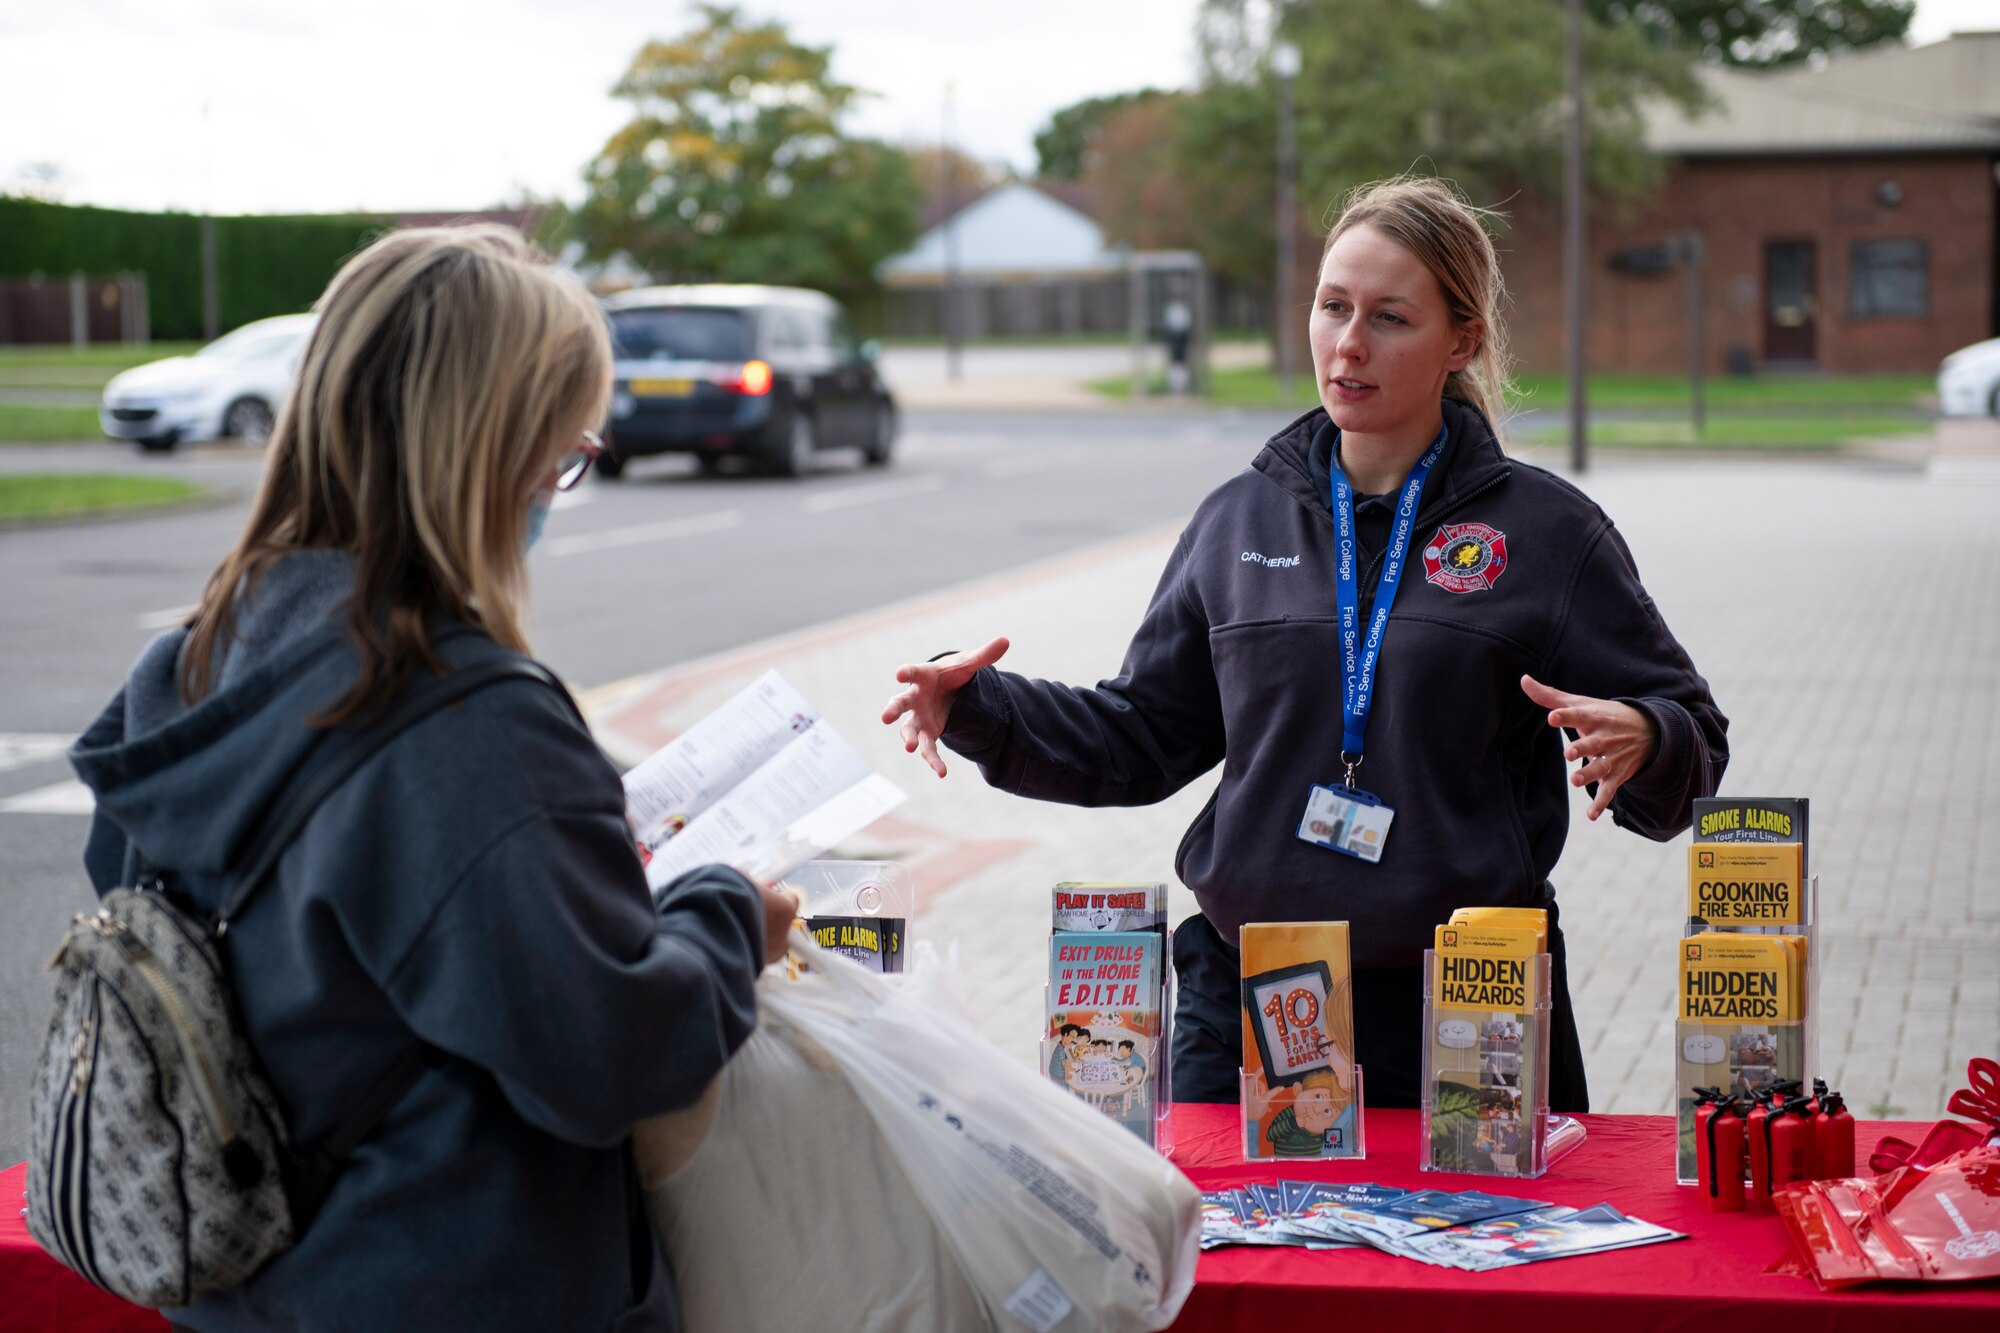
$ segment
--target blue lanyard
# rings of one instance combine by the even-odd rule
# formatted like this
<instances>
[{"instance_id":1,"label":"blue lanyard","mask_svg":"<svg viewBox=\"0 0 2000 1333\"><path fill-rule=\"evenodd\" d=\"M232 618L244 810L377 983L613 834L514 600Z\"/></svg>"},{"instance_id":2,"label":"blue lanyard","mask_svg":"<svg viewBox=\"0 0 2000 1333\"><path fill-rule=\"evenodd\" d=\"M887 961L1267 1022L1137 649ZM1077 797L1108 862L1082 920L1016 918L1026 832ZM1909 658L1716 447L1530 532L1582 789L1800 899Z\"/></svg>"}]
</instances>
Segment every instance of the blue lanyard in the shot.
<instances>
[{"instance_id":1,"label":"blue lanyard","mask_svg":"<svg viewBox=\"0 0 2000 1333\"><path fill-rule=\"evenodd\" d=\"M1343 700L1342 761L1346 768L1345 785L1352 789L1354 774L1361 761L1381 645L1409 552L1419 500L1428 475L1441 456L1447 441L1447 430L1442 426L1435 440L1413 467L1404 485L1374 599L1370 623L1364 644L1359 629L1358 563L1352 489L1338 463L1338 432L1330 465L1330 501L1337 533L1336 589Z\"/></svg>"}]
</instances>

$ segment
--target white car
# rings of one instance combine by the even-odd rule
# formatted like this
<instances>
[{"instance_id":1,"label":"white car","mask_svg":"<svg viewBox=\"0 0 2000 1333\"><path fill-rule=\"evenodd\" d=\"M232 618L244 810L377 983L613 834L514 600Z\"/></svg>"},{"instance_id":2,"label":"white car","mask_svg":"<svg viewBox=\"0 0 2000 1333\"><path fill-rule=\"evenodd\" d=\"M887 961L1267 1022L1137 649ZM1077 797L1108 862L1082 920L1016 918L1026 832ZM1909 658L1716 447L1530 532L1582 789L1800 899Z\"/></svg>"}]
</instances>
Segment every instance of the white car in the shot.
<instances>
[{"instance_id":1,"label":"white car","mask_svg":"<svg viewBox=\"0 0 2000 1333\"><path fill-rule=\"evenodd\" d=\"M1947 356L1941 364L1937 380L1940 409L1945 416L2000 416L2000 337L1971 345Z\"/></svg>"},{"instance_id":2,"label":"white car","mask_svg":"<svg viewBox=\"0 0 2000 1333\"><path fill-rule=\"evenodd\" d=\"M279 316L246 324L189 356L171 358L138 366L117 375L107 384L100 410L101 427L108 438L136 441L145 450L168 450L180 442L232 438L259 445L270 435L278 408L289 390L316 315Z\"/></svg>"}]
</instances>

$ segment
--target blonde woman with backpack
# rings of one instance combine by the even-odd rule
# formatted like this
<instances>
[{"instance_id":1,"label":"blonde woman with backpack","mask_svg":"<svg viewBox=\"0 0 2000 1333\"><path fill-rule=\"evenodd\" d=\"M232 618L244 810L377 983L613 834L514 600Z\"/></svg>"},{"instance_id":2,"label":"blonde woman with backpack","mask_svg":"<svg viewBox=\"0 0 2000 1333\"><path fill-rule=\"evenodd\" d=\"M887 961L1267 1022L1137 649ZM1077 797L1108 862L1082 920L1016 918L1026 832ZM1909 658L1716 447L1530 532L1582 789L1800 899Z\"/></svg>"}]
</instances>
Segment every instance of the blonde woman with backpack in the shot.
<instances>
[{"instance_id":1,"label":"blonde woman with backpack","mask_svg":"<svg viewBox=\"0 0 2000 1333\"><path fill-rule=\"evenodd\" d=\"M70 953L101 937L121 946L80 988L84 1042L52 1043L36 1135L70 1145L31 1187L30 1211L67 1258L101 1279L153 1267L166 1275L144 1291L177 1325L207 1333L286 1329L669 1330L678 1326L673 1279L646 1220L626 1140L637 1121L693 1102L755 1025L754 980L781 946L796 904L719 866L692 873L653 901L623 818L622 785L562 689L525 658L526 555L554 496L588 469L612 374L604 322L588 295L510 230L473 227L393 232L353 258L327 288L248 523L185 625L153 641L71 756L97 801L85 862L107 910L71 933ZM156 1100L223 1083L241 1095L197 1097L166 1135L150 1105L121 1106L101 1070L150 1030L153 1054L187 1059ZM230 1199L237 1185L265 1200L227 1218L249 1271L174 1268L208 1231L187 1200ZM370 747L276 844L266 822L364 736ZM203 994L233 996L240 1041L207 1021L168 1022ZM180 1196L132 1183L151 1152L179 1172ZM244 854L270 849L270 873L245 886ZM176 944L149 903L173 906ZM127 1158L107 1155L122 1125Z\"/></svg>"}]
</instances>

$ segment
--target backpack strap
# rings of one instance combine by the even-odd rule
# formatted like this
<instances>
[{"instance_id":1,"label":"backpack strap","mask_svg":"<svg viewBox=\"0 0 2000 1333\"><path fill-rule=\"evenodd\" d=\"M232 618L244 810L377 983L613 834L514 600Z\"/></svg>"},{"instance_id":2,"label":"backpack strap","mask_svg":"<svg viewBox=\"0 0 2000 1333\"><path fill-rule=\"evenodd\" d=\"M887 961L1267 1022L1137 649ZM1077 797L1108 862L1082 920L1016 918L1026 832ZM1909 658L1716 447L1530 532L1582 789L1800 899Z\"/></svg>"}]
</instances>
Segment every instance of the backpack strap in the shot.
<instances>
[{"instance_id":1,"label":"backpack strap","mask_svg":"<svg viewBox=\"0 0 2000 1333\"><path fill-rule=\"evenodd\" d=\"M361 765L395 737L429 715L489 685L510 679L538 680L556 691L575 713L576 706L558 680L542 665L524 657L506 656L458 668L406 692L382 715L342 744L289 793L282 806L266 819L239 861L245 868L215 913L215 934L226 935L228 924L262 884L317 806Z\"/></svg>"}]
</instances>

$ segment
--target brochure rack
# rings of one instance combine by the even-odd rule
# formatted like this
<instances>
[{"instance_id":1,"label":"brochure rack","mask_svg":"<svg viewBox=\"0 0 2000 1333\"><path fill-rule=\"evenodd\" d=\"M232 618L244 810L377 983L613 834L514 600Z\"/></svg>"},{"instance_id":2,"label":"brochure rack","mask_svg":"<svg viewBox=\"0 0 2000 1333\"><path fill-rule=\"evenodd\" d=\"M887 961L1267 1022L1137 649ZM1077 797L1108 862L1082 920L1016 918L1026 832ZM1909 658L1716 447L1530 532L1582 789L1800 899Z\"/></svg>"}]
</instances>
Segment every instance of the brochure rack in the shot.
<instances>
[{"instance_id":1,"label":"brochure rack","mask_svg":"<svg viewBox=\"0 0 2000 1333\"><path fill-rule=\"evenodd\" d=\"M1351 1066L1351 1087L1336 1090L1302 1083L1273 1089L1266 1085L1261 1071L1238 1070L1243 1140L1243 1159L1247 1162L1365 1159L1363 1071L1359 1063ZM1308 1143L1314 1137L1320 1141L1316 1149ZM1291 1112L1288 1124L1283 1118L1286 1111Z\"/></svg>"},{"instance_id":2,"label":"brochure rack","mask_svg":"<svg viewBox=\"0 0 2000 1333\"><path fill-rule=\"evenodd\" d=\"M1530 974L1534 979L1528 1011L1487 1010L1438 1005L1435 993L1435 950L1424 951L1424 1050L1419 1165L1423 1170L1535 1179L1585 1140L1581 1121L1548 1113L1548 1080L1552 969L1548 953L1535 954Z\"/></svg>"},{"instance_id":3,"label":"brochure rack","mask_svg":"<svg viewBox=\"0 0 2000 1333\"><path fill-rule=\"evenodd\" d=\"M872 971L891 974L903 972L908 943L907 928L916 901L913 882L906 867L897 862L813 860L787 874L777 883L799 895L801 920L820 946L862 963Z\"/></svg>"},{"instance_id":4,"label":"brochure rack","mask_svg":"<svg viewBox=\"0 0 2000 1333\"><path fill-rule=\"evenodd\" d=\"M1676 1181L1684 1186L1698 1183L1694 1124L1696 1088L1720 1088L1725 1096L1762 1098L1775 1083L1795 1082L1807 1088L1820 1072L1818 1045L1818 940L1816 935L1818 878L1815 874L1803 885L1803 926L1774 928L1759 933L1805 936L1804 977L1800 992L1802 1016L1794 1021L1677 1018L1673 1026L1674 1102L1678 1118ZM1706 929L1703 923L1694 918L1683 935L1682 946Z\"/></svg>"},{"instance_id":5,"label":"brochure rack","mask_svg":"<svg viewBox=\"0 0 2000 1333\"><path fill-rule=\"evenodd\" d=\"M1040 1067L1051 1081L1111 1118L1166 1157L1172 1157L1171 1041L1175 983L1166 924L1166 885L1160 882L1064 882L1054 886L1049 982L1044 989L1044 1025L1039 1046Z\"/></svg>"}]
</instances>

